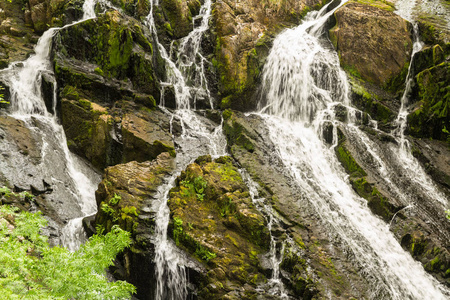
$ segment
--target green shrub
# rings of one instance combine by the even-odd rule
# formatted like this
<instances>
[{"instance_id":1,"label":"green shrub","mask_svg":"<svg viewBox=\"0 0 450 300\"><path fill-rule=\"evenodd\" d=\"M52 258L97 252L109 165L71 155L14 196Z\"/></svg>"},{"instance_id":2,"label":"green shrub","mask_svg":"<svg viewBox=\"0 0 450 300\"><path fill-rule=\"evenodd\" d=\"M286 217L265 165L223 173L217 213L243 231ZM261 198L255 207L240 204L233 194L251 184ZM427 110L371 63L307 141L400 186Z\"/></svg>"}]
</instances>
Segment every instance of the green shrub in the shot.
<instances>
[{"instance_id":1,"label":"green shrub","mask_svg":"<svg viewBox=\"0 0 450 300\"><path fill-rule=\"evenodd\" d=\"M107 235L93 235L87 243L81 246L79 250L73 253L62 247L50 247L45 236L40 234L41 228L47 225L47 221L39 213L19 212L15 208L8 206L0 206L0 295L5 299L130 299L132 293L135 293L135 286L122 281L109 282L105 275L105 269L112 265L116 255L131 244L130 234L115 225Z\"/></svg>"}]
</instances>

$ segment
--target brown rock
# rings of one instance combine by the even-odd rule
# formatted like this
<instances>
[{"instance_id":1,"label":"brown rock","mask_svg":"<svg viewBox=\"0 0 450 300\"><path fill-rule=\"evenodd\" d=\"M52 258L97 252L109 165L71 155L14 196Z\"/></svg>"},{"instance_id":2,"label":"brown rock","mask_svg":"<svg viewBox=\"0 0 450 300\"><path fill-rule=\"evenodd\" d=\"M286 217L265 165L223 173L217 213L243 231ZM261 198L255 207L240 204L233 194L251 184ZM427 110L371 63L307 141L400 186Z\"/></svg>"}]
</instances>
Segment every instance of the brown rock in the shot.
<instances>
[{"instance_id":1,"label":"brown rock","mask_svg":"<svg viewBox=\"0 0 450 300\"><path fill-rule=\"evenodd\" d=\"M403 80L399 80L400 85L403 84L412 51L412 43L410 29L410 23L400 17L391 11L386 10L387 7L381 2L377 1L374 3L385 6L378 7L359 3L355 1L351 1L336 11L335 16L337 24L334 28L330 30L330 36L339 54L341 61L341 65L352 75L382 87L388 87L397 76L402 75Z\"/></svg>"}]
</instances>

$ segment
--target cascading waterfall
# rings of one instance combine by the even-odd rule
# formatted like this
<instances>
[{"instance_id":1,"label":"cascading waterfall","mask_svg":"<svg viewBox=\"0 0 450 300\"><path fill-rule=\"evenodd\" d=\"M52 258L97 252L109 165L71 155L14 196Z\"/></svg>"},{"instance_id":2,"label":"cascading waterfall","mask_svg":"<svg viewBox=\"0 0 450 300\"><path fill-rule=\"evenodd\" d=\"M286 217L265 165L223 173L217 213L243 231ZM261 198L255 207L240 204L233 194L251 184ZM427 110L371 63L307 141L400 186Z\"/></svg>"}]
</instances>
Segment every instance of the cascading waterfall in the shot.
<instances>
[{"instance_id":1,"label":"cascading waterfall","mask_svg":"<svg viewBox=\"0 0 450 300\"><path fill-rule=\"evenodd\" d=\"M281 299L290 299L285 290L285 287L280 277L280 264L282 263L284 250L286 241L282 241L281 243L277 243L277 241L272 233L274 225L278 225L279 221L275 216L273 212L271 204L266 203L266 199L259 196L258 188L258 184L252 180L249 174L245 170L241 169L239 171L244 181L248 187L252 202L255 206L263 215L266 219L268 228L270 235L270 249L268 254L270 263L272 268L272 275L268 282L261 288L262 292L267 291L268 294L277 296Z\"/></svg>"},{"instance_id":2,"label":"cascading waterfall","mask_svg":"<svg viewBox=\"0 0 450 300\"><path fill-rule=\"evenodd\" d=\"M365 200L355 194L348 181L346 175L335 156L333 147L328 147L320 138L321 124L326 121L335 122L331 108L338 102L348 106L348 82L339 65L339 60L334 50L328 49L320 38L321 28L329 14L333 13L339 6L325 14L327 7L318 12L308 14L302 24L294 29L288 29L276 38L263 72L263 90L266 96L261 104L263 111L271 115L261 114L270 133L269 139L275 144L277 154L283 162L291 177L293 177L303 194L299 201L309 201L330 231L330 238L337 237L353 252L355 260L361 268L362 275L368 279L371 285L370 299L447 299L450 292L424 271L423 267L404 251L389 230L389 226L371 213Z\"/></svg>"},{"instance_id":3,"label":"cascading waterfall","mask_svg":"<svg viewBox=\"0 0 450 300\"><path fill-rule=\"evenodd\" d=\"M199 15L193 18L193 29L187 36L180 40L180 44L175 54L175 61L173 61L163 45L159 43L156 28L153 17L153 10L158 4L158 0L151 0L150 5L150 12L146 20L147 25L153 34L153 38L166 65L166 82L160 82L163 88L173 87L176 100L176 109L173 113L163 108L167 113L172 115L172 123L178 121L181 125L181 135L174 138L177 145L176 169L171 179L164 185L159 188L158 207L156 219L155 240L155 256L157 287L155 294L155 299L187 299L187 281L183 258L178 249L167 236L167 230L169 222L169 208L167 204L169 191L175 184L176 177L190 163L201 155L209 154L215 157L226 155L226 140L222 133L221 124L215 127L210 121L194 113L191 109L196 107L196 102L201 99L207 99L212 109L212 100L208 89L206 77L204 72L206 60L201 54L200 45L204 34L208 29L208 23L211 13L212 0L206 0L200 9ZM163 91L160 105L164 107L164 91ZM199 19L202 21L197 25Z\"/></svg>"},{"instance_id":4,"label":"cascading waterfall","mask_svg":"<svg viewBox=\"0 0 450 300\"><path fill-rule=\"evenodd\" d=\"M57 149L47 149L43 146L42 155L45 162L45 156L51 156L53 151L61 152L64 160L64 167L73 188L70 192L78 201L82 216L71 220L62 230L61 243L72 251L76 250L86 237L81 223L84 216L91 215L96 212L95 191L100 180L100 176L91 171L69 151L64 131L61 125L59 125L55 115L51 115L47 110L41 90L42 75L46 74L52 77L54 86L53 109L56 101L56 84L50 60L51 41L54 35L60 28L51 28L42 35L35 48L35 54L22 63L18 62L12 64L6 69L0 72L0 77L9 86L11 93L11 116L24 121L30 129L37 130L32 123L36 121L40 123L40 127L49 130L40 132L45 145L52 139L56 139ZM95 17L94 9L95 1L86 1L83 7L84 13L83 19L62 28L68 27L90 18ZM48 161L52 161L51 157Z\"/></svg>"}]
</instances>

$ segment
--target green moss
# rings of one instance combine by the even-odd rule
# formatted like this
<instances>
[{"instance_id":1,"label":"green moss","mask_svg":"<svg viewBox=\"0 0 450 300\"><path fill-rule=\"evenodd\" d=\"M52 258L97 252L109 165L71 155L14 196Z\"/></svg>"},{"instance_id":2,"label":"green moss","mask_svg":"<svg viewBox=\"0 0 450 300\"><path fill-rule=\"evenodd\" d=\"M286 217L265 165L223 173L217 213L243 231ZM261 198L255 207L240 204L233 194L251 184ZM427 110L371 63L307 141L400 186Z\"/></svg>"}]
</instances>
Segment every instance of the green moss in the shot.
<instances>
[{"instance_id":1,"label":"green moss","mask_svg":"<svg viewBox=\"0 0 450 300\"><path fill-rule=\"evenodd\" d=\"M250 152L252 152L256 149L251 139L247 135L243 126L231 118L227 120L224 124L223 128L225 135L227 138L228 144L233 145L238 145ZM232 114L226 113L230 116Z\"/></svg>"},{"instance_id":2,"label":"green moss","mask_svg":"<svg viewBox=\"0 0 450 300\"><path fill-rule=\"evenodd\" d=\"M346 147L345 143L346 139L344 135L339 130L339 141L338 145L335 149L335 153L336 153L338 159L348 174L349 174L354 177L360 177L365 176L367 175L365 171L360 167Z\"/></svg>"},{"instance_id":3,"label":"green moss","mask_svg":"<svg viewBox=\"0 0 450 300\"><path fill-rule=\"evenodd\" d=\"M62 97L71 100L79 100L79 96L78 92L75 87L68 85L66 85L63 90L61 94Z\"/></svg>"},{"instance_id":4,"label":"green moss","mask_svg":"<svg viewBox=\"0 0 450 300\"><path fill-rule=\"evenodd\" d=\"M99 67L98 67L94 69L94 72L99 75L103 76L104 74L103 70Z\"/></svg>"},{"instance_id":5,"label":"green moss","mask_svg":"<svg viewBox=\"0 0 450 300\"><path fill-rule=\"evenodd\" d=\"M444 129L446 125L450 123L450 63L443 63L419 73L416 77L418 85L419 97L421 100L416 108L408 117L408 129L410 134L419 137L430 137L434 139L447 140L447 135Z\"/></svg>"}]
</instances>

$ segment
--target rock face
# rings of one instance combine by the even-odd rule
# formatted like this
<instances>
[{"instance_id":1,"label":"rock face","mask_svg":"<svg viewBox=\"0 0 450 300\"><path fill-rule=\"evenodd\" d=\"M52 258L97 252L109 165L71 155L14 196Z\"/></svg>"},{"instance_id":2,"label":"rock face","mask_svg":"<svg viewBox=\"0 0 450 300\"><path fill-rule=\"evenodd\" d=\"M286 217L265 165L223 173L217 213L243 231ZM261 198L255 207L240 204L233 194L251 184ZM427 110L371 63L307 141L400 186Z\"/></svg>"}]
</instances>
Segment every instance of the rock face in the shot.
<instances>
[{"instance_id":1,"label":"rock face","mask_svg":"<svg viewBox=\"0 0 450 300\"><path fill-rule=\"evenodd\" d=\"M363 287L369 284L364 277L357 275L355 262L350 259L337 247L333 246L334 241L326 235L323 226L313 207L306 201L297 201L305 198L301 189L297 188L294 180L286 175L282 162L272 154L275 150L271 142L265 139L269 134L262 120L256 115L245 116L241 113L225 110L224 115L224 130L232 157L240 164L261 187L260 194L269 199L276 214L281 221L285 233L292 237L293 241L285 251L280 267L283 280L296 296L308 299L319 298L329 292L333 293L333 298L340 299L348 299L349 297L364 298L366 291ZM328 252L330 248L334 249L332 254ZM315 278L321 278L316 282Z\"/></svg>"},{"instance_id":2,"label":"rock face","mask_svg":"<svg viewBox=\"0 0 450 300\"><path fill-rule=\"evenodd\" d=\"M0 69L6 68L9 63L15 61L23 61L33 50L33 43L37 42L38 37L34 33L31 28L27 28L22 8L21 1L13 1L11 2L5 1L0 2Z\"/></svg>"},{"instance_id":3,"label":"rock face","mask_svg":"<svg viewBox=\"0 0 450 300\"><path fill-rule=\"evenodd\" d=\"M174 147L170 133L169 116L157 109L155 99L159 99L159 84L157 79L159 54L153 50L152 42L145 27L134 19L115 11L110 11L96 19L92 19L59 31L54 39L55 59L55 70L60 91L62 124L66 131L70 149L89 160L96 167L101 169L107 166L134 160L141 161L154 159L162 152L168 151L174 156Z\"/></svg>"},{"instance_id":4,"label":"rock face","mask_svg":"<svg viewBox=\"0 0 450 300\"><path fill-rule=\"evenodd\" d=\"M171 232L176 245L190 254L203 263L207 271L207 275L198 286L198 297L205 299L209 297L220 299L226 299L230 297L241 299L247 299L258 294L256 288L267 280L260 262L259 257L267 252L270 244L270 239L265 218L254 206L247 187L236 168L229 157L221 157L212 162L210 156L198 158L196 163L189 165L186 170L177 179L177 186L170 190L169 206L171 213Z\"/></svg>"},{"instance_id":5,"label":"rock face","mask_svg":"<svg viewBox=\"0 0 450 300\"><path fill-rule=\"evenodd\" d=\"M418 85L418 94L420 101L415 106L414 110L408 117L408 128L411 135L418 137L429 137L440 140L447 140L450 136L448 129L450 126L450 62L444 62L421 72L415 78Z\"/></svg>"},{"instance_id":6,"label":"rock face","mask_svg":"<svg viewBox=\"0 0 450 300\"><path fill-rule=\"evenodd\" d=\"M98 230L104 230L109 231L114 224L118 224L124 229L132 233L133 242L131 248L122 255L118 263L119 268L113 272L115 276L129 281L137 287L139 299L151 299L155 289L154 258L154 242L153 238L155 223L156 212L153 207L152 203L157 195L157 189L174 169L174 159L167 153L163 153L151 162L139 163L135 161L107 168L96 194L96 198L99 209L94 222Z\"/></svg>"},{"instance_id":7,"label":"rock face","mask_svg":"<svg viewBox=\"0 0 450 300\"><path fill-rule=\"evenodd\" d=\"M216 59L213 61L218 73L219 94L222 99L222 108L230 108L245 110L252 110L257 106L253 95L257 86L258 78L270 48L272 39L276 33L281 31L283 27L296 25L309 10L316 9L328 1L313 0L299 1L280 0L272 1L248 0L241 1L225 0L215 2L213 13L214 33L216 37L214 54Z\"/></svg>"},{"instance_id":8,"label":"rock face","mask_svg":"<svg viewBox=\"0 0 450 300\"><path fill-rule=\"evenodd\" d=\"M330 30L330 37L339 55L343 68L353 76L364 80L394 92L401 89L406 77L412 51L411 26L408 22L392 12L394 8L380 1L369 1L371 4L364 4L357 1L350 1L335 12L336 26Z\"/></svg>"},{"instance_id":9,"label":"rock face","mask_svg":"<svg viewBox=\"0 0 450 300\"><path fill-rule=\"evenodd\" d=\"M84 1L82 0L73 0L69 1L61 0L30 0L28 1L24 1L23 8L25 19L28 25L32 26L36 33L40 34L47 30L49 27L62 26L66 24L69 24L79 19L83 16L83 12L82 8Z\"/></svg>"}]
</instances>

